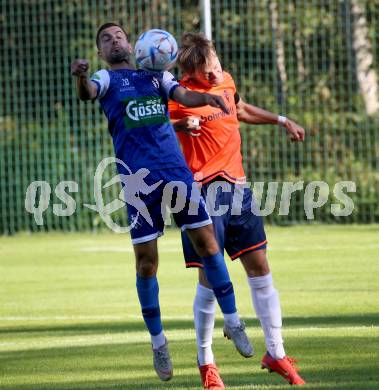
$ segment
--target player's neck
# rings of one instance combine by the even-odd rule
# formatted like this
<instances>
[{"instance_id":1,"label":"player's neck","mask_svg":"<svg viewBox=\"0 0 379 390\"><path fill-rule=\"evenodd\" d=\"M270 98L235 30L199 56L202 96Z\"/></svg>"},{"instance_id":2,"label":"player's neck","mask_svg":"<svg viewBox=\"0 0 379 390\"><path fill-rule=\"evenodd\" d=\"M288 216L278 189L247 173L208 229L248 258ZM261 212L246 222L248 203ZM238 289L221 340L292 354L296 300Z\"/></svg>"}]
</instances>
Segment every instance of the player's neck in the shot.
<instances>
[{"instance_id":1,"label":"player's neck","mask_svg":"<svg viewBox=\"0 0 379 390\"><path fill-rule=\"evenodd\" d=\"M189 75L186 76L182 79L192 84L198 88L203 89L201 90L207 91L211 89L213 87L207 83L205 83L198 79Z\"/></svg>"},{"instance_id":2,"label":"player's neck","mask_svg":"<svg viewBox=\"0 0 379 390\"><path fill-rule=\"evenodd\" d=\"M124 61L119 63L113 64L109 64L109 66L111 70L128 69L134 70L135 68L135 66L127 61L126 60Z\"/></svg>"}]
</instances>

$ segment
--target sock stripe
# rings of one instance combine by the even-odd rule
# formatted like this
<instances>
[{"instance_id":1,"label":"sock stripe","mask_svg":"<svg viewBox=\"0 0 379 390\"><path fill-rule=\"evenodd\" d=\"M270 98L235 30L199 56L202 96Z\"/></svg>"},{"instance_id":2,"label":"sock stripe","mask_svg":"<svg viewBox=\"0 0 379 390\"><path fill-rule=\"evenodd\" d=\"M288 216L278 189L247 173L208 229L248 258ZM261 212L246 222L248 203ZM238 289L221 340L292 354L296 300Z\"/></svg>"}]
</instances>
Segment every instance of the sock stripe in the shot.
<instances>
[{"instance_id":1,"label":"sock stripe","mask_svg":"<svg viewBox=\"0 0 379 390\"><path fill-rule=\"evenodd\" d=\"M215 253L217 254L203 258L204 265L204 269L206 277L214 292L216 296L219 305L223 314L233 313L237 311L236 306L234 292L226 265L223 256L220 252Z\"/></svg>"},{"instance_id":2,"label":"sock stripe","mask_svg":"<svg viewBox=\"0 0 379 390\"><path fill-rule=\"evenodd\" d=\"M142 309L142 313L144 318L150 318L159 317L161 313L160 312L160 308L159 306L157 307L152 307L144 308Z\"/></svg>"},{"instance_id":3,"label":"sock stripe","mask_svg":"<svg viewBox=\"0 0 379 390\"><path fill-rule=\"evenodd\" d=\"M159 303L159 287L158 282L156 276L146 278L140 277L137 273L137 278L136 285L142 313L146 326L148 329L150 334L154 336L160 334L162 331L162 327Z\"/></svg>"}]
</instances>

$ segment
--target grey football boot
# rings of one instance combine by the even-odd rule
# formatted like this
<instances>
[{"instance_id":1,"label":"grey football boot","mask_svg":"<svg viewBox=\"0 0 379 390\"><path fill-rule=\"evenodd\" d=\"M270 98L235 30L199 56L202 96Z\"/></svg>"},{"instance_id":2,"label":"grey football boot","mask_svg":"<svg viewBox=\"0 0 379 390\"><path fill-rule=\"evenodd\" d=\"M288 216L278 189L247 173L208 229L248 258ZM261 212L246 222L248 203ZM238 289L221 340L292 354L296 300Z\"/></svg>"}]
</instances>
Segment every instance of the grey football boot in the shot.
<instances>
[{"instance_id":1,"label":"grey football boot","mask_svg":"<svg viewBox=\"0 0 379 390\"><path fill-rule=\"evenodd\" d=\"M155 370L159 378L163 381L167 381L171 379L173 375L173 369L171 360L168 348L168 343L167 338L165 344L157 349L153 349L153 362Z\"/></svg>"},{"instance_id":2,"label":"grey football boot","mask_svg":"<svg viewBox=\"0 0 379 390\"><path fill-rule=\"evenodd\" d=\"M252 346L245 331L245 323L241 320L239 325L234 327L230 327L225 324L223 329L224 335L227 339L231 339L233 342L238 352L243 356L247 358L254 356L254 351Z\"/></svg>"}]
</instances>

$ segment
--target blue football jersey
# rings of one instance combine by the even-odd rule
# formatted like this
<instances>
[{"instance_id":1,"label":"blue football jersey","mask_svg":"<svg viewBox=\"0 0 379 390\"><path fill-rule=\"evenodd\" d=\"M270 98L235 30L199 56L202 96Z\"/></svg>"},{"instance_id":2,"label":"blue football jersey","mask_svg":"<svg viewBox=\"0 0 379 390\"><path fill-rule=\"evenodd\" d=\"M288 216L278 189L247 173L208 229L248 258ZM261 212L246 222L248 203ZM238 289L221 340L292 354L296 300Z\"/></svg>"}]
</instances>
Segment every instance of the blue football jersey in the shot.
<instances>
[{"instance_id":1,"label":"blue football jersey","mask_svg":"<svg viewBox=\"0 0 379 390\"><path fill-rule=\"evenodd\" d=\"M151 170L187 166L179 146L175 131L169 119L167 102L175 89L179 84L170 72L150 72L142 70L135 70L123 69L112 71L103 69L96 72L90 79L98 85L97 98L108 120L110 133L112 137L116 156L127 164L130 169L134 172L143 167Z\"/></svg>"}]
</instances>

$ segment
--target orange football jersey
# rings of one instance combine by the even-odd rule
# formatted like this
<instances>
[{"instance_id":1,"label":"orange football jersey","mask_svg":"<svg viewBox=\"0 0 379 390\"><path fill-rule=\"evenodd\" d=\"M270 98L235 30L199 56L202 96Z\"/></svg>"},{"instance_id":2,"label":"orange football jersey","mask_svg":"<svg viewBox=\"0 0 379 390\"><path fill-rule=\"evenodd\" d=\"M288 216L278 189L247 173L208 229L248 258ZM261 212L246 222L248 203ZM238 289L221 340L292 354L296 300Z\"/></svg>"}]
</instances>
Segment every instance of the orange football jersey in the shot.
<instances>
[{"instance_id":1,"label":"orange football jersey","mask_svg":"<svg viewBox=\"0 0 379 390\"><path fill-rule=\"evenodd\" d=\"M171 119L180 119L191 115L196 116L202 119L201 125L201 136L195 137L180 132L176 132L182 146L183 153L189 167L194 174L196 180L200 182L205 183L217 176L222 176L227 180L233 182L242 182L246 179L242 163L241 146L241 140L234 97L236 92L236 88L233 79L229 73L223 71L224 79L223 84L207 89L202 89L189 78L185 76L180 82L180 84L190 90L209 93L222 96L230 111L229 115L225 113L219 108L208 106L193 108L189 108L171 100L168 105Z\"/></svg>"}]
</instances>

